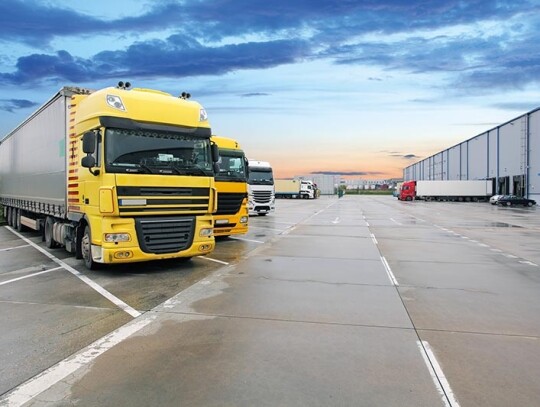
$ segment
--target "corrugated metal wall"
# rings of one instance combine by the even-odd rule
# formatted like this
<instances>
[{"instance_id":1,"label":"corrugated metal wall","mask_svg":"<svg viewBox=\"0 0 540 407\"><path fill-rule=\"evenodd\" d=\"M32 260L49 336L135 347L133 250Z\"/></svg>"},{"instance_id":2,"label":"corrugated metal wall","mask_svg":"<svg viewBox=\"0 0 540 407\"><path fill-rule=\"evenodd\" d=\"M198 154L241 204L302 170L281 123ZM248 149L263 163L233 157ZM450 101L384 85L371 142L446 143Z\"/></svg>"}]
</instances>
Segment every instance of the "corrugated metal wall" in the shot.
<instances>
[{"instance_id":1,"label":"corrugated metal wall","mask_svg":"<svg viewBox=\"0 0 540 407\"><path fill-rule=\"evenodd\" d=\"M459 180L494 179L497 193L513 193L539 200L540 194L540 107L504 124L433 155L403 169L404 180Z\"/></svg>"}]
</instances>

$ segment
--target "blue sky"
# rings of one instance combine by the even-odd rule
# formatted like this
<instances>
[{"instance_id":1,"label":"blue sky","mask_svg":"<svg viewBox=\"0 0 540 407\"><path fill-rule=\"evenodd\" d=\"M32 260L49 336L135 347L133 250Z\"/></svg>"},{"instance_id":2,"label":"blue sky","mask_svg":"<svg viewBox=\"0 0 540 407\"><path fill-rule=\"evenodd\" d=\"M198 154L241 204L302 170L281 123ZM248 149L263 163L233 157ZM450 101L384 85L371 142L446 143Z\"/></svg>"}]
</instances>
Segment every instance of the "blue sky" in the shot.
<instances>
[{"instance_id":1,"label":"blue sky","mask_svg":"<svg viewBox=\"0 0 540 407\"><path fill-rule=\"evenodd\" d=\"M340 173L350 177L373 179L401 176L403 167L540 106L540 1L480 0L467 1L393 0L274 0L270 1L226 0L144 1L112 0L2 0L0 6L0 137L4 136L66 84L96 88L116 85L119 80L129 81L136 87L149 87L176 94L187 91L207 109L214 134L237 138L250 158L272 162L278 177L315 173Z\"/></svg>"}]
</instances>

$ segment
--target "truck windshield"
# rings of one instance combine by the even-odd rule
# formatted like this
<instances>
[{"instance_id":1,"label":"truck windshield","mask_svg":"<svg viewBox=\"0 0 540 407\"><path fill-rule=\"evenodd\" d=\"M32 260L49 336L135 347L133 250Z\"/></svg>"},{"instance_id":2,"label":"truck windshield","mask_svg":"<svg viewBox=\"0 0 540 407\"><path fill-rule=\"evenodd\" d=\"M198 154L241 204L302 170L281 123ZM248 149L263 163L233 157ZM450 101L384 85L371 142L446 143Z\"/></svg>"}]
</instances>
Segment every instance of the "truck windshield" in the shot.
<instances>
[{"instance_id":1,"label":"truck windshield","mask_svg":"<svg viewBox=\"0 0 540 407\"><path fill-rule=\"evenodd\" d=\"M220 149L219 152L220 156L219 165L219 173L215 175L215 179L221 181L246 182L246 173L245 160L243 152L234 150Z\"/></svg>"},{"instance_id":2,"label":"truck windshield","mask_svg":"<svg viewBox=\"0 0 540 407\"><path fill-rule=\"evenodd\" d=\"M106 171L110 173L138 173L168 175L180 175L213 176L213 172L209 140L168 132L163 132L140 130L131 130L108 128L105 133L105 155Z\"/></svg>"},{"instance_id":3,"label":"truck windshield","mask_svg":"<svg viewBox=\"0 0 540 407\"><path fill-rule=\"evenodd\" d=\"M252 185L273 185L274 183L272 169L266 169L256 168L250 167L248 183Z\"/></svg>"}]
</instances>

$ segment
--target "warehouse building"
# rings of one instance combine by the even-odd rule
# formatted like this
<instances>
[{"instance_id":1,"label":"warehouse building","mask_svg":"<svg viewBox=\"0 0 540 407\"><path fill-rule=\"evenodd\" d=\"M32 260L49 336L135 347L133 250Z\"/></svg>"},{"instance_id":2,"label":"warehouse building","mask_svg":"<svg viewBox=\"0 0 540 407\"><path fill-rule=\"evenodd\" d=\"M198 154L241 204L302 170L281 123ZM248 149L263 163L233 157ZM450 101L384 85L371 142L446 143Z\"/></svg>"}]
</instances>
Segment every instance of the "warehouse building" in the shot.
<instances>
[{"instance_id":1,"label":"warehouse building","mask_svg":"<svg viewBox=\"0 0 540 407\"><path fill-rule=\"evenodd\" d=\"M487 179L493 181L493 194L514 194L539 201L540 191L540 107L525 114L465 141L422 160L405 168L403 172L404 180L480 180Z\"/></svg>"}]
</instances>

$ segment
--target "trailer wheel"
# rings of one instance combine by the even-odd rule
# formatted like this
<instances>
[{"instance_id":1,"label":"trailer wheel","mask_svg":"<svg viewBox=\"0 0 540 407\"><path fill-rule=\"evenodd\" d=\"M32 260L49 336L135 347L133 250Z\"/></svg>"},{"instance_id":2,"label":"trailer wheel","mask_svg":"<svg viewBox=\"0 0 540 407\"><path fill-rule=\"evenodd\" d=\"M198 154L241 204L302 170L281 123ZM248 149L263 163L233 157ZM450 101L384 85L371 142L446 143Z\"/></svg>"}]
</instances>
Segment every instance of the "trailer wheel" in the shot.
<instances>
[{"instance_id":1,"label":"trailer wheel","mask_svg":"<svg viewBox=\"0 0 540 407\"><path fill-rule=\"evenodd\" d=\"M94 270L98 268L98 264L93 260L91 252L91 235L90 228L87 224L85 227L83 236L81 242L81 251L84 262L86 267L91 270Z\"/></svg>"},{"instance_id":2,"label":"trailer wheel","mask_svg":"<svg viewBox=\"0 0 540 407\"><path fill-rule=\"evenodd\" d=\"M5 219L9 227L10 225L11 227L11 207L7 207L6 210L6 212Z\"/></svg>"},{"instance_id":3,"label":"trailer wheel","mask_svg":"<svg viewBox=\"0 0 540 407\"><path fill-rule=\"evenodd\" d=\"M13 208L12 213L12 227L16 230L20 229L19 228L18 223L19 217L18 219L19 209L15 208Z\"/></svg>"},{"instance_id":4,"label":"trailer wheel","mask_svg":"<svg viewBox=\"0 0 540 407\"><path fill-rule=\"evenodd\" d=\"M16 214L16 227L17 231L21 232L25 230L25 226L21 223L22 210L21 209L17 209Z\"/></svg>"},{"instance_id":5,"label":"trailer wheel","mask_svg":"<svg viewBox=\"0 0 540 407\"><path fill-rule=\"evenodd\" d=\"M11 226L16 229L17 227L17 209L12 207L11 210Z\"/></svg>"},{"instance_id":6,"label":"trailer wheel","mask_svg":"<svg viewBox=\"0 0 540 407\"><path fill-rule=\"evenodd\" d=\"M53 236L53 232L54 220L51 216L47 216L46 221L45 219L44 232L45 244L47 248L55 248L59 245L54 241Z\"/></svg>"}]
</instances>

